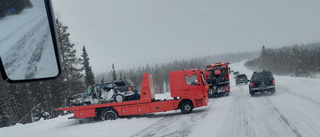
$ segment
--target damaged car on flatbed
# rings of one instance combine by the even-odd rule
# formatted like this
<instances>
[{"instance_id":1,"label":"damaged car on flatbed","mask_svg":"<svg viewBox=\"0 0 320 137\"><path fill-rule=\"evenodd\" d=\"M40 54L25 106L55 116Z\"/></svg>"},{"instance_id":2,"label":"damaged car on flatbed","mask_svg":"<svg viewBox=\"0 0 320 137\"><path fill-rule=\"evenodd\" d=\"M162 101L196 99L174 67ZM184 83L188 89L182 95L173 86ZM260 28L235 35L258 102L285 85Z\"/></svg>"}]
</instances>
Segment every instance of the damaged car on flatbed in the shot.
<instances>
[{"instance_id":1,"label":"damaged car on flatbed","mask_svg":"<svg viewBox=\"0 0 320 137\"><path fill-rule=\"evenodd\" d=\"M95 104L107 103L107 102L111 103L112 102L119 102L133 100L137 100L139 99L139 95L137 92L136 87L133 82L129 79L122 79L124 80L119 80L115 81L102 83L94 85L88 87L87 93L81 93L71 96L68 100L69 106L77 106Z\"/></svg>"}]
</instances>

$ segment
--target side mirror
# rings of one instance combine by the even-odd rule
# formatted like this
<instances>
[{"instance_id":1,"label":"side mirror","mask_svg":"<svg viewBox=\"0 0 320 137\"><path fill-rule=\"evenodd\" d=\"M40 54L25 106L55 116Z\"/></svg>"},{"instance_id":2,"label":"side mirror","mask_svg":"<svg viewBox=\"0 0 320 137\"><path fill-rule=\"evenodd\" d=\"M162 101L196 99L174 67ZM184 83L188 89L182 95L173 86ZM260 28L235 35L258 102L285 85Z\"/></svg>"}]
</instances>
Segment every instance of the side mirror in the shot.
<instances>
[{"instance_id":1,"label":"side mirror","mask_svg":"<svg viewBox=\"0 0 320 137\"><path fill-rule=\"evenodd\" d=\"M51 4L51 0L40 0L32 1L26 0L26 2L14 1L0 3L0 14L0 48L1 46L0 55L0 70L3 79L10 83L17 83L51 79L59 77L61 72L60 56L52 8Z\"/></svg>"}]
</instances>

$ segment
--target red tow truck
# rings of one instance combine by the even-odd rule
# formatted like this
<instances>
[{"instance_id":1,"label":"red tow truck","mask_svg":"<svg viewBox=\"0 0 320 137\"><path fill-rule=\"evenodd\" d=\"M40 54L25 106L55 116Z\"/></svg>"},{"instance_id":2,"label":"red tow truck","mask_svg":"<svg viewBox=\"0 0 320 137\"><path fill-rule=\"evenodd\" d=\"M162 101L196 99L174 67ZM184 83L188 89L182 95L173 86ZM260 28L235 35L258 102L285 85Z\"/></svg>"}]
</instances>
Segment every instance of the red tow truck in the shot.
<instances>
[{"instance_id":1,"label":"red tow truck","mask_svg":"<svg viewBox=\"0 0 320 137\"><path fill-rule=\"evenodd\" d=\"M207 65L206 69L205 69L209 74L207 77L207 82L209 86L208 95L209 97L220 96L228 96L230 93L230 88L229 67L229 63L224 63L220 62L211 65Z\"/></svg>"},{"instance_id":2,"label":"red tow truck","mask_svg":"<svg viewBox=\"0 0 320 137\"><path fill-rule=\"evenodd\" d=\"M180 109L183 114L187 114L191 112L195 108L209 105L208 104L208 97L207 93L208 87L206 80L207 72L203 70L196 69L192 70L188 70L174 71L170 72L169 76L170 80L170 90L172 99L168 100L155 100L155 92L153 84L153 78L148 72L143 75L142 83L141 87L140 100L110 103L98 104L82 106L71 107L65 108L59 108L55 110L68 111L74 111L74 118L94 118L92 117L100 118L103 120L112 120L116 119L120 116L136 115L149 113L162 112Z\"/></svg>"}]
</instances>

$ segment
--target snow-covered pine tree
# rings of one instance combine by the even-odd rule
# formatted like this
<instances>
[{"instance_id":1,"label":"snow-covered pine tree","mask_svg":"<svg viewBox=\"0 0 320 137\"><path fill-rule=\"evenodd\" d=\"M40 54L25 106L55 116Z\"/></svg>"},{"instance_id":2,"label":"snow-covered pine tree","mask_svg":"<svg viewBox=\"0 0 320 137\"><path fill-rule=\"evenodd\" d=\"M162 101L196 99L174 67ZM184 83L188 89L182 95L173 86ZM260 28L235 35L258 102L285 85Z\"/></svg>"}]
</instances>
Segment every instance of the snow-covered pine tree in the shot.
<instances>
[{"instance_id":1,"label":"snow-covered pine tree","mask_svg":"<svg viewBox=\"0 0 320 137\"><path fill-rule=\"evenodd\" d=\"M94 78L94 74L92 70L92 67L90 66L88 54L86 50L85 46L83 46L82 53L81 58L82 56L82 62L83 68L85 72L85 75L84 73L86 87L88 87L90 85L94 85L95 83Z\"/></svg>"},{"instance_id":2,"label":"snow-covered pine tree","mask_svg":"<svg viewBox=\"0 0 320 137\"><path fill-rule=\"evenodd\" d=\"M112 62L112 76L113 80L117 80L116 72L115 71L114 64Z\"/></svg>"},{"instance_id":3,"label":"snow-covered pine tree","mask_svg":"<svg viewBox=\"0 0 320 137\"><path fill-rule=\"evenodd\" d=\"M64 96L68 96L72 95L76 93L83 92L85 89L83 84L80 80L82 76L81 72L82 70L81 64L82 60L76 56L76 51L74 48L75 44L71 42L69 36L71 35L66 31L68 30L68 26L64 26L61 21L57 17L56 22L58 37L58 39L61 46L60 48L62 65L62 73L60 78L63 82L61 83L63 83L64 91L60 91L60 92L64 92Z\"/></svg>"}]
</instances>

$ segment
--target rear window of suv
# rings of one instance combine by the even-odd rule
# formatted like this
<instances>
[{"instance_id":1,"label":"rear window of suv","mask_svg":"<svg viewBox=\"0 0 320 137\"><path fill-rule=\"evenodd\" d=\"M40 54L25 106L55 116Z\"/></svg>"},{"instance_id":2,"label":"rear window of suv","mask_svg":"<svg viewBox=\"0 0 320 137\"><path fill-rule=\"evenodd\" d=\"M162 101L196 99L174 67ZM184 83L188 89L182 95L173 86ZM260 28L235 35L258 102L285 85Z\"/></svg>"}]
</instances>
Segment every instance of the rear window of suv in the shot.
<instances>
[{"instance_id":1,"label":"rear window of suv","mask_svg":"<svg viewBox=\"0 0 320 137\"><path fill-rule=\"evenodd\" d=\"M262 72L258 73L254 73L252 76L252 79L256 80L257 79L264 79L273 78L273 76L271 72Z\"/></svg>"},{"instance_id":2,"label":"rear window of suv","mask_svg":"<svg viewBox=\"0 0 320 137\"><path fill-rule=\"evenodd\" d=\"M243 78L248 77L244 74L240 74L235 77L239 78Z\"/></svg>"}]
</instances>

